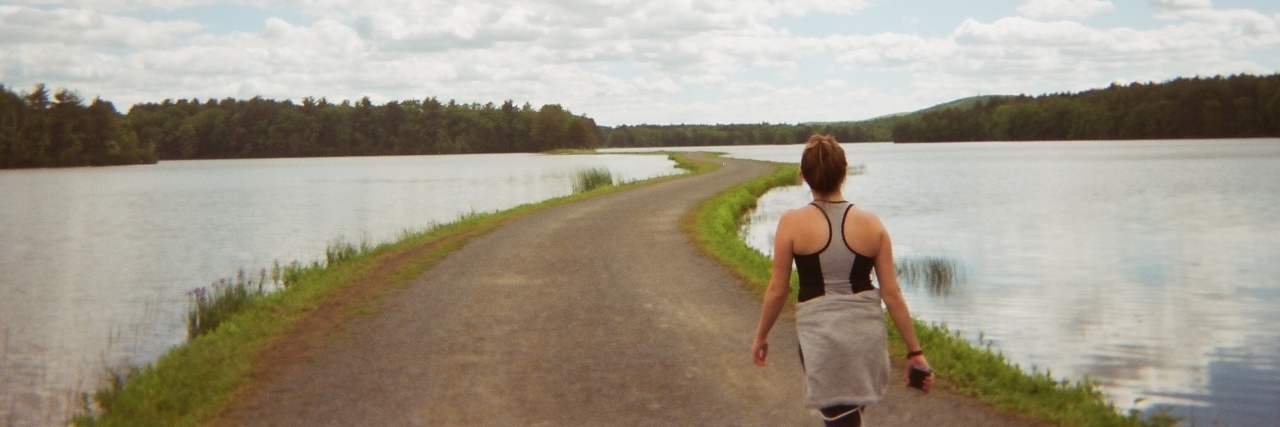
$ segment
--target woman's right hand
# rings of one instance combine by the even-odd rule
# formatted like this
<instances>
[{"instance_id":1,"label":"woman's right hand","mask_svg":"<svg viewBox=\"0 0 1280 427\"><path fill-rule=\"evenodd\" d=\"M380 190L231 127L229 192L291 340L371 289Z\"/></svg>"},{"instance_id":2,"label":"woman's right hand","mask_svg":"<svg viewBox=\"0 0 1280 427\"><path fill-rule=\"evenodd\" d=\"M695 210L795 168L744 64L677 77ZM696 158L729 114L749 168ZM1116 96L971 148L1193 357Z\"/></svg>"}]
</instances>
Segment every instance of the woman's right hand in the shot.
<instances>
[{"instance_id":1,"label":"woman's right hand","mask_svg":"<svg viewBox=\"0 0 1280 427\"><path fill-rule=\"evenodd\" d=\"M910 375L912 366L921 366L927 368L931 368L923 355L918 355L910 358L904 373L904 381L910 385ZM934 374L932 373L925 377L921 390L927 393L931 390L934 382Z\"/></svg>"},{"instance_id":2,"label":"woman's right hand","mask_svg":"<svg viewBox=\"0 0 1280 427\"><path fill-rule=\"evenodd\" d=\"M767 366L767 358L769 345L767 339L756 338L753 341L751 352L754 363L760 366Z\"/></svg>"}]
</instances>

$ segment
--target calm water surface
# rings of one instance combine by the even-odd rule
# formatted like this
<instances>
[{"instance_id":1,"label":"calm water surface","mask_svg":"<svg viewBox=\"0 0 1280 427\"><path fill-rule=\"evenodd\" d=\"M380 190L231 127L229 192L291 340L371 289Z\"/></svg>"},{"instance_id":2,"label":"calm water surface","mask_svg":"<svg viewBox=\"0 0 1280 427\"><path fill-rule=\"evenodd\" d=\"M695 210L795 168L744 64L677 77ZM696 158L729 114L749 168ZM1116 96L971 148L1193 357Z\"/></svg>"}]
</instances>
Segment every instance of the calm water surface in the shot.
<instances>
[{"instance_id":1,"label":"calm water surface","mask_svg":"<svg viewBox=\"0 0 1280 427\"><path fill-rule=\"evenodd\" d=\"M571 181L578 168L607 167L618 180L636 180L678 172L664 156L555 156L514 154L480 155L200 161L167 161L148 166L0 171L0 371L0 426L59 425L77 406L78 393L101 385L104 368L149 363L171 346L185 340L186 292L245 269L253 273L276 262L321 260L326 246L335 240L378 243L391 240L404 230L420 230L436 222L447 222L465 213L492 211L572 193Z\"/></svg>"},{"instance_id":2,"label":"calm water surface","mask_svg":"<svg viewBox=\"0 0 1280 427\"><path fill-rule=\"evenodd\" d=\"M880 216L893 236L898 260L937 256L955 263L964 271L958 283L944 289L904 283L913 314L929 322L944 322L973 340L981 333L1016 363L1068 379L1094 378L1117 407L1148 410L1165 405L1201 425L1280 426L1280 291L1280 140L1236 140L1228 141L1085 142L844 145L851 165L865 164L865 173L847 178L845 197ZM744 236L751 245L768 254L779 214L811 200L806 187L776 189L763 197ZM739 157L798 163L801 146L712 148Z\"/></svg>"}]
</instances>

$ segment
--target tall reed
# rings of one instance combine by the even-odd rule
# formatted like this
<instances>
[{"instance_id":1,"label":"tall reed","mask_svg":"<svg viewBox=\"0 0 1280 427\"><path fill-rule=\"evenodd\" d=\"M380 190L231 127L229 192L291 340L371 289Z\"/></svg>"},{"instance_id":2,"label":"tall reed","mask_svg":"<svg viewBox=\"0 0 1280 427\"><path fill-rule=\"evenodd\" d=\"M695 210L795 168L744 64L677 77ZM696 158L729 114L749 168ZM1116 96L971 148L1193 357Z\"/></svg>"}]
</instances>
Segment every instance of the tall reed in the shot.
<instances>
[{"instance_id":1,"label":"tall reed","mask_svg":"<svg viewBox=\"0 0 1280 427\"><path fill-rule=\"evenodd\" d=\"M216 329L226 319L246 309L253 302L274 290L286 288L309 269L297 261L282 266L279 262L274 263L269 274L267 269L260 270L256 278L247 276L244 270L240 270L236 277L220 279L207 287L199 287L187 293L192 304L187 316L188 339L194 339ZM356 245L339 238L329 243L326 249L324 264L316 262L311 265L312 270L345 262L371 250L371 245L366 241Z\"/></svg>"},{"instance_id":2,"label":"tall reed","mask_svg":"<svg viewBox=\"0 0 1280 427\"><path fill-rule=\"evenodd\" d=\"M958 262L952 259L934 256L925 256L923 257L905 257L895 261L895 269L899 280L908 286L924 285L932 296L948 296L952 293L954 286L965 279L965 272Z\"/></svg>"},{"instance_id":3,"label":"tall reed","mask_svg":"<svg viewBox=\"0 0 1280 427\"><path fill-rule=\"evenodd\" d=\"M589 168L577 170L573 184L574 193L580 193L590 191L597 188L614 185L614 180L611 172L605 168Z\"/></svg>"},{"instance_id":4,"label":"tall reed","mask_svg":"<svg viewBox=\"0 0 1280 427\"><path fill-rule=\"evenodd\" d=\"M234 279L220 279L208 287L197 288L188 293L192 306L188 313L187 320L188 339L194 339L217 328L225 319L241 311L255 299L264 294L263 285L267 277L266 270L262 269L256 281L251 277L246 278L244 270L240 271Z\"/></svg>"}]
</instances>

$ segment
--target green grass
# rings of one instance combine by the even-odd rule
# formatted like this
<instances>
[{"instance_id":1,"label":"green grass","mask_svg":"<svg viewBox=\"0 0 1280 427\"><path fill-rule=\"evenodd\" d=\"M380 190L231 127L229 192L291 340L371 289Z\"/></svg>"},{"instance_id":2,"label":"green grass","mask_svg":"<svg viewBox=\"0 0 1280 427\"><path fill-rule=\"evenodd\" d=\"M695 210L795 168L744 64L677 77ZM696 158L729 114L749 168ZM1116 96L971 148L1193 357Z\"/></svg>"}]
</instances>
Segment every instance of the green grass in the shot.
<instances>
[{"instance_id":1,"label":"green grass","mask_svg":"<svg viewBox=\"0 0 1280 427\"><path fill-rule=\"evenodd\" d=\"M943 386L989 403L999 408L1024 415L1032 420L1066 426L1173 426L1180 420L1161 412L1145 417L1135 412L1121 415L1088 378L1073 382L1054 378L1048 370L1027 372L994 350L989 342L980 337L976 346L942 324L929 325L915 320L917 335ZM738 230L745 213L754 207L758 198L771 188L796 184L797 166L793 164L779 164L774 172L739 185L707 200L684 218L685 229L702 250L729 267L739 275L755 295L762 295L770 276L770 259L748 246L738 237ZM919 267L921 274L954 277L957 273L935 263L924 261ZM895 327L889 326L890 348L895 360L901 360L906 353ZM796 293L797 281L794 272L791 283L793 303Z\"/></svg>"},{"instance_id":2,"label":"green grass","mask_svg":"<svg viewBox=\"0 0 1280 427\"><path fill-rule=\"evenodd\" d=\"M615 185L612 174L607 168L589 168L587 169L581 169L577 171L573 183L573 189L575 193L587 192L602 187Z\"/></svg>"},{"instance_id":3,"label":"green grass","mask_svg":"<svg viewBox=\"0 0 1280 427\"><path fill-rule=\"evenodd\" d=\"M562 149L557 149L546 151L545 150L544 154L558 155L584 155L595 154L598 152L594 149L566 148L560 148Z\"/></svg>"},{"instance_id":4,"label":"green grass","mask_svg":"<svg viewBox=\"0 0 1280 427\"><path fill-rule=\"evenodd\" d=\"M239 387L244 386L261 348L288 330L289 326L308 311L317 308L329 294L370 271L380 257L421 245L445 241L445 245L430 253L423 261L406 266L396 273L393 280L403 280L424 269L452 248L512 217L531 209L527 206L499 214L479 215L408 236L402 240L355 252L344 251L337 262L318 263L287 270L289 285L277 292L249 292L247 297L233 297L234 303L227 303L225 298L209 303L221 307L217 324L196 333L194 338L168 351L150 366L128 368L127 375L112 372L110 385L92 393L93 412L75 417L73 421L81 426L150 425L167 426L194 425L218 413ZM249 287L233 282L222 289ZM192 310L201 311L198 304Z\"/></svg>"},{"instance_id":5,"label":"green grass","mask_svg":"<svg viewBox=\"0 0 1280 427\"><path fill-rule=\"evenodd\" d=\"M235 278L220 279L209 286L195 289L188 293L191 303L188 315L188 340L192 339L216 329L223 321L248 308L253 301L263 297L271 291L288 288L294 282L306 271L345 262L373 249L366 241L357 246L339 238L332 242L326 247L324 264L316 263L308 267L296 262L281 266L277 261L273 266L269 278L267 270L261 270L256 280L252 277L248 277L242 269ZM410 237L414 233L406 233L404 237Z\"/></svg>"},{"instance_id":6,"label":"green grass","mask_svg":"<svg viewBox=\"0 0 1280 427\"><path fill-rule=\"evenodd\" d=\"M676 167L690 172L694 174L712 171L718 169L720 165L718 163L702 161L696 161L683 154L676 152L665 152L668 156L668 158L676 163ZM712 153L715 155L719 155L723 153Z\"/></svg>"},{"instance_id":7,"label":"green grass","mask_svg":"<svg viewBox=\"0 0 1280 427\"><path fill-rule=\"evenodd\" d=\"M451 223L436 225L422 231L406 232L395 241L378 245L352 245L338 241L330 245L324 262L277 264L268 275L278 290L269 293L259 290L268 276L264 271L255 281L240 274L237 278L221 281L206 291L204 307L193 297L192 311L197 327L188 331L192 339L169 350L151 365L110 371L105 386L84 396L85 412L71 419L78 426L188 426L197 425L217 415L249 381L247 376L255 367L261 350L285 334L293 324L340 289L367 275L383 260L414 248L431 247L430 251L402 265L380 287L407 283L471 239L484 234L515 218L546 208L649 183L673 179L677 175L614 186L608 186L494 213L468 214ZM709 170L706 165L698 166L680 154L668 154L678 167L688 167L691 172Z\"/></svg>"},{"instance_id":8,"label":"green grass","mask_svg":"<svg viewBox=\"0 0 1280 427\"><path fill-rule=\"evenodd\" d=\"M685 229L697 243L701 250L726 265L748 284L748 288L758 297L762 295L770 275L771 263L769 259L743 242L738 233L744 214L755 207L758 198L771 188L799 184L799 167L794 164L778 164L772 173L754 179L729 189L709 199L684 217L682 223ZM793 274L791 283L793 300L799 283Z\"/></svg>"}]
</instances>

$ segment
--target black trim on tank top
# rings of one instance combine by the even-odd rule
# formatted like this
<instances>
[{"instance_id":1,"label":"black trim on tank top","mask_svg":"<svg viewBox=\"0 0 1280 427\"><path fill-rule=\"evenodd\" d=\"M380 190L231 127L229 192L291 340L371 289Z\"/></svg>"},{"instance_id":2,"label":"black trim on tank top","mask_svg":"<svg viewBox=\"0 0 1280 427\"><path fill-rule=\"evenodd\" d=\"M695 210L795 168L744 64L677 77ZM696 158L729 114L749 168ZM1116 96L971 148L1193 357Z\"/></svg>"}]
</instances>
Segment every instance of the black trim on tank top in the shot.
<instances>
[{"instance_id":1,"label":"black trim on tank top","mask_svg":"<svg viewBox=\"0 0 1280 427\"><path fill-rule=\"evenodd\" d=\"M819 259L821 252L811 254L794 256L795 263L798 271L799 281L799 288L797 296L797 301L802 302L825 295L825 283L823 277L821 263Z\"/></svg>"},{"instance_id":2,"label":"black trim on tank top","mask_svg":"<svg viewBox=\"0 0 1280 427\"><path fill-rule=\"evenodd\" d=\"M827 238L822 248L809 255L818 255L825 251L829 248L834 236L831 235L830 230L832 227L832 222L831 218L827 216L825 209L811 201L810 205L818 208L823 217L826 222L828 233ZM842 234L842 241L843 239L843 232Z\"/></svg>"},{"instance_id":3,"label":"black trim on tank top","mask_svg":"<svg viewBox=\"0 0 1280 427\"><path fill-rule=\"evenodd\" d=\"M875 262L874 258L866 257L854 252L855 256L855 260L853 265L850 270L849 279L852 293L856 294L862 292L874 290L875 288L870 279L870 274Z\"/></svg>"},{"instance_id":4,"label":"black trim on tank top","mask_svg":"<svg viewBox=\"0 0 1280 427\"><path fill-rule=\"evenodd\" d=\"M845 235L844 230L848 225L848 214L854 206L851 202L842 214L841 229L841 240L847 249L858 257L862 257L862 255L852 248Z\"/></svg>"}]
</instances>

